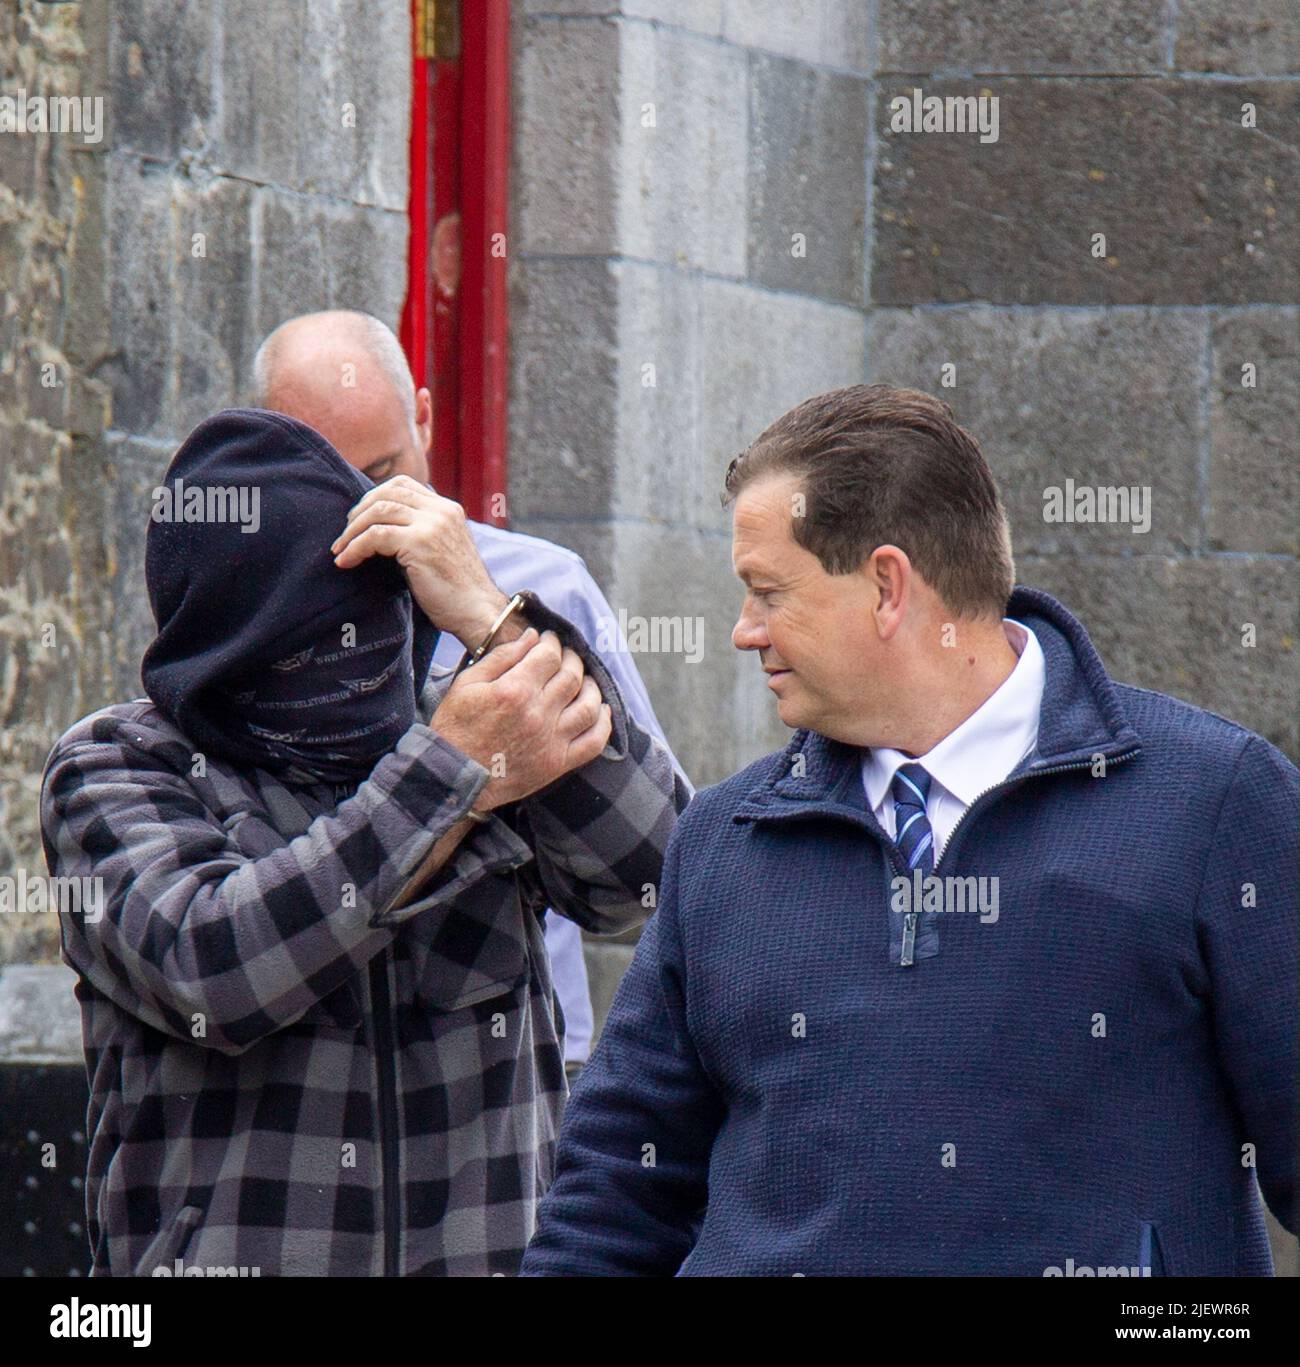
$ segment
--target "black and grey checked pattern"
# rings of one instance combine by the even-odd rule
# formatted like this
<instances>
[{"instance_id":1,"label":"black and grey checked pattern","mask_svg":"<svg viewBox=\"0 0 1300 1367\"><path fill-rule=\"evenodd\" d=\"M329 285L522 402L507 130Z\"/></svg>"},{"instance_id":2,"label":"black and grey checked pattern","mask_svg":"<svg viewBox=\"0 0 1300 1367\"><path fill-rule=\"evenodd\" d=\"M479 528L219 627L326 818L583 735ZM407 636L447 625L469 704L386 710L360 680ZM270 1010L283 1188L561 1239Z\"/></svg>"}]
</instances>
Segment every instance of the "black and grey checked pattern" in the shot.
<instances>
[{"instance_id":1,"label":"black and grey checked pattern","mask_svg":"<svg viewBox=\"0 0 1300 1367\"><path fill-rule=\"evenodd\" d=\"M388 909L435 842L470 806L489 775L420 722L356 789L287 786L261 770L240 774L214 760L197 763L190 743L146 700L108 708L72 727L52 752L42 794L42 830L52 874L103 878L105 914L97 924L66 918L63 956L77 970L90 1091L87 1202L94 1275L152 1275L158 1266L257 1268L260 1276L515 1273L549 1180L565 1082L539 911L548 904L593 932L620 932L643 918L643 885L657 883L668 838L685 798L666 749L632 722L603 666L568 625L541 610L532 612L579 650L613 708L616 732L601 758L474 831L415 904ZM439 671L420 701L426 722L450 679Z\"/></svg>"}]
</instances>

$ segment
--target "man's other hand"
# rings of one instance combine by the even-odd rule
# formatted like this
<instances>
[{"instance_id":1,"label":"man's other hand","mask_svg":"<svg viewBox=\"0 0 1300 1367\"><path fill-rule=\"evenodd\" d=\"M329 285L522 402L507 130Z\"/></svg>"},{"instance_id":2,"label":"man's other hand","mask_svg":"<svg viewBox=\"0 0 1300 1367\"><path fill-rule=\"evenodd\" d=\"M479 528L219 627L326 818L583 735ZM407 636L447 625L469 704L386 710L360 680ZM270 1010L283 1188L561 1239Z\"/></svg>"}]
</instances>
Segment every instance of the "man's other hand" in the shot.
<instances>
[{"instance_id":1,"label":"man's other hand","mask_svg":"<svg viewBox=\"0 0 1300 1367\"><path fill-rule=\"evenodd\" d=\"M507 600L491 578L475 546L462 506L405 475L399 475L371 489L349 512L346 527L331 547L337 567L350 570L374 554L393 556L404 569L414 601L438 628L451 633L472 650L484 639Z\"/></svg>"}]
</instances>

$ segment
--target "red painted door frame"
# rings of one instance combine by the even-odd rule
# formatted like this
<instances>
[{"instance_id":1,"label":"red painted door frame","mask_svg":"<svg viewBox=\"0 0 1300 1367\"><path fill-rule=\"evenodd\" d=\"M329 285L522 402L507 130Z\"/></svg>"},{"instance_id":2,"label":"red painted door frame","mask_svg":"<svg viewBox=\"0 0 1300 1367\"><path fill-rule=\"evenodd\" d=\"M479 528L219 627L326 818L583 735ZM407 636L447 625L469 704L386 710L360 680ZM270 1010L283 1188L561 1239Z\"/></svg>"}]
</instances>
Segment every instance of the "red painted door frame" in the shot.
<instances>
[{"instance_id":1,"label":"red painted door frame","mask_svg":"<svg viewBox=\"0 0 1300 1367\"><path fill-rule=\"evenodd\" d=\"M510 45L508 0L411 0L414 28L411 117L408 288L400 334L418 386L428 386L433 394L434 432L429 475L438 490L461 501L470 517L504 526L507 463L508 343L507 250L510 132Z\"/></svg>"}]
</instances>

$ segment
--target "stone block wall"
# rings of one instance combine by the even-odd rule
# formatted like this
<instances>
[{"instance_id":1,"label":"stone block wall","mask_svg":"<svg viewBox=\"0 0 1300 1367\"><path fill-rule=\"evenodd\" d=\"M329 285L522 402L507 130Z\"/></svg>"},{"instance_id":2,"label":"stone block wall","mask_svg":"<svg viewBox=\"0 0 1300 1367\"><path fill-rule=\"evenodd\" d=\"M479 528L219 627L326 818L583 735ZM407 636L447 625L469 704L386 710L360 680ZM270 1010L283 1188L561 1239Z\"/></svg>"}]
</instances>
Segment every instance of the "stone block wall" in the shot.
<instances>
[{"instance_id":1,"label":"stone block wall","mask_svg":"<svg viewBox=\"0 0 1300 1367\"><path fill-rule=\"evenodd\" d=\"M772 418L810 393L860 380L865 372L866 225L869 124L869 34L849 4L644 0L618 5L597 0L529 0L516 10L514 217L510 506L515 526L572 545L585 555L616 609L634 618L699 619L703 657L691 663L683 650L644 653L637 660L675 750L697 784L717 781L751 757L783 742L760 672L729 645L740 594L730 569L729 518L719 503L725 464Z\"/></svg>"},{"instance_id":2,"label":"stone block wall","mask_svg":"<svg viewBox=\"0 0 1300 1367\"><path fill-rule=\"evenodd\" d=\"M1298 662L1300 471L1294 436L1300 398L1300 222L1284 190L1300 149L1300 25L1287 5L1069 3L1050 6L1051 23L1026 23L1033 6L972 7L943 0L880 0L875 74L868 374L941 392L982 442L1009 504L1020 579L1055 593L1081 617L1113 674L1131 683L1166 691L1236 719L1299 759ZM999 139L892 131L889 101L920 86L927 95L986 94L1000 101ZM1077 484L1150 488L1150 528L1045 522L1045 489Z\"/></svg>"},{"instance_id":3,"label":"stone block wall","mask_svg":"<svg viewBox=\"0 0 1300 1367\"><path fill-rule=\"evenodd\" d=\"M104 147L80 136L17 131L0 134L0 873L43 872L35 814L41 769L52 738L86 709L111 649L102 632L105 620L100 590L105 567L95 526L103 506L103 491L83 480L108 422L108 386L96 375L86 337L80 328L75 297L102 248L94 197ZM79 9L38 5L0 7L0 91L17 99L22 91L51 98L88 94L84 75L90 52ZM0 917L0 961L38 957L51 946L49 918ZM89 268L79 276L76 261Z\"/></svg>"},{"instance_id":4,"label":"stone block wall","mask_svg":"<svg viewBox=\"0 0 1300 1367\"><path fill-rule=\"evenodd\" d=\"M0 279L5 293L0 338L0 789L0 872L44 872L35 813L41 767L52 743L78 716L139 692L138 664L152 629L143 583L144 534L153 488L180 440L201 417L239 400L260 337L285 318L316 307L360 307L396 324L405 295L411 14L405 0L279 0L274 6L245 0L131 0L110 6L19 2L0 7L0 91L101 97L105 113L101 139L91 145L75 135L0 134ZM0 917L0 964L54 957L58 933L47 917Z\"/></svg>"}]
</instances>

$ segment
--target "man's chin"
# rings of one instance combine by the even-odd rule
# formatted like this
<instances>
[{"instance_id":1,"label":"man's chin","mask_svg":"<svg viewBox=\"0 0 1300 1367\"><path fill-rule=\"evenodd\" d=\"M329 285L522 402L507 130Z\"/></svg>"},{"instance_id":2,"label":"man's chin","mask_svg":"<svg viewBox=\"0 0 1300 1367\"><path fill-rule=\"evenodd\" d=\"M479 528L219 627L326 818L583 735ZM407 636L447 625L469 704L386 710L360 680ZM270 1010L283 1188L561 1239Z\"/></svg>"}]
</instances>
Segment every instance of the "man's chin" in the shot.
<instances>
[{"instance_id":1,"label":"man's chin","mask_svg":"<svg viewBox=\"0 0 1300 1367\"><path fill-rule=\"evenodd\" d=\"M776 702L776 707L779 719L790 729L795 730L803 728L815 729L804 708L794 699L787 697L777 697Z\"/></svg>"},{"instance_id":2,"label":"man's chin","mask_svg":"<svg viewBox=\"0 0 1300 1367\"><path fill-rule=\"evenodd\" d=\"M778 718L790 730L805 730L819 734L827 734L826 727L831 724L831 720L824 710L818 708L809 697L787 692L785 696L779 696L775 699Z\"/></svg>"},{"instance_id":3,"label":"man's chin","mask_svg":"<svg viewBox=\"0 0 1300 1367\"><path fill-rule=\"evenodd\" d=\"M793 671L782 672L775 676L775 684L770 679L768 685L773 694L778 717L785 726L792 730L805 729L813 731L818 729L819 714L801 680Z\"/></svg>"}]
</instances>

